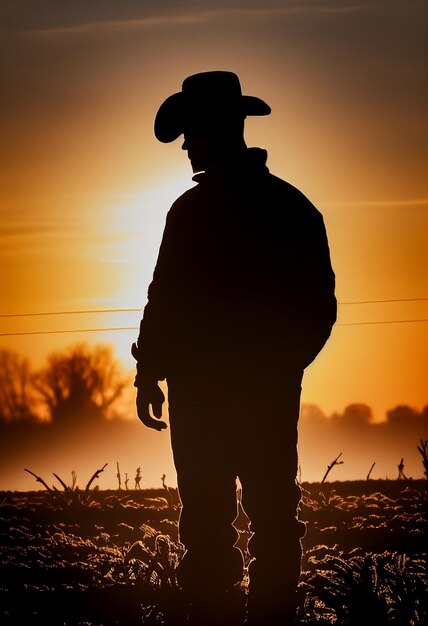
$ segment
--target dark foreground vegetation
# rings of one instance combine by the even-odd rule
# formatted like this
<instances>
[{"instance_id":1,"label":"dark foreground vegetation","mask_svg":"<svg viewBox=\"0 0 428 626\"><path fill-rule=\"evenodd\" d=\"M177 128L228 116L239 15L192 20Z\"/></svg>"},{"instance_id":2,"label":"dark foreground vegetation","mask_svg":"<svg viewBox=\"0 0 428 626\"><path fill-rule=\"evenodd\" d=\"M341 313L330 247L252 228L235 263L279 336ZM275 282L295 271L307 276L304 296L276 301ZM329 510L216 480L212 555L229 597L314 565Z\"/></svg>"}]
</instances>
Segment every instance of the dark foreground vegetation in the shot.
<instances>
[{"instance_id":1,"label":"dark foreground vegetation","mask_svg":"<svg viewBox=\"0 0 428 626\"><path fill-rule=\"evenodd\" d=\"M180 508L176 490L166 489L135 491L65 491L0 492L0 622L4 624L83 625L94 626L175 623L169 614L180 601L180 592L175 586L174 570L183 553L183 546L178 542L177 523ZM308 531L304 541L304 560L301 580L302 600L299 612L300 624L311 625L360 626L365 623L400 626L421 626L427 623L428 580L426 568L428 525L425 481L373 481L303 484L303 501L300 518L308 522ZM246 528L242 527L240 545L245 545ZM207 568L212 558L207 537ZM275 502L266 502L272 511L275 516Z\"/></svg>"}]
</instances>

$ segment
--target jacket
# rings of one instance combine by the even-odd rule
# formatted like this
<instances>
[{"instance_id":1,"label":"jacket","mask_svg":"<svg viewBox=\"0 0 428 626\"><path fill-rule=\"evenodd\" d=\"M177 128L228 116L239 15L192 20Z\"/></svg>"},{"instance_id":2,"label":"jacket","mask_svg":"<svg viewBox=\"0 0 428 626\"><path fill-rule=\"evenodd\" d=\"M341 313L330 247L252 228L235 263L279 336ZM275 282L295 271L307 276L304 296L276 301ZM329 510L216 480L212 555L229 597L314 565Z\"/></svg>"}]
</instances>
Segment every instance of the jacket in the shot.
<instances>
[{"instance_id":1,"label":"jacket","mask_svg":"<svg viewBox=\"0 0 428 626\"><path fill-rule=\"evenodd\" d=\"M251 147L233 171L222 169L194 176L197 185L176 200L168 213L164 233L139 332L136 387L145 376L161 380L177 371L216 368L230 374L244 367L249 371L301 371L312 362L327 340L336 319L335 277L331 264L328 243L322 215L298 189L270 173L266 165L267 151Z\"/></svg>"}]
</instances>

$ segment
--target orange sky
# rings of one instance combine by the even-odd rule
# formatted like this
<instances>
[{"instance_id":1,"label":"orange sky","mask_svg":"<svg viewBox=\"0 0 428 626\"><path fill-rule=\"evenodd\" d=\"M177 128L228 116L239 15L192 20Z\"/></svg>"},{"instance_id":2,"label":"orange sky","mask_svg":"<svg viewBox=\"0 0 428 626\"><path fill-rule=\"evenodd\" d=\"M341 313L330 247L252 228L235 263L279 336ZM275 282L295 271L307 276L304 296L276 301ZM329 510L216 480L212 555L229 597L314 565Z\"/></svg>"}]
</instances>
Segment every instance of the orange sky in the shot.
<instances>
[{"instance_id":1,"label":"orange sky","mask_svg":"<svg viewBox=\"0 0 428 626\"><path fill-rule=\"evenodd\" d=\"M261 96L272 106L272 116L247 121L247 144L268 148L270 170L300 188L323 213L328 231L339 302L428 298L428 268L427 109L428 105L426 3L414 1L331 2L327 0L223 2L71 2L2 3L0 56L1 100L1 306L1 314L91 309L143 307L167 211L173 199L191 184L191 171L179 139L169 146L156 143L151 127L159 104L180 87L185 76L203 70L224 69L238 72L245 93ZM328 415L352 402L366 402L380 421L388 408L405 403L420 409L427 404L428 322L343 326L348 322L428 319L427 300L364 305L340 305L339 320L329 343L305 375L303 401L320 405ZM0 337L0 346L18 350L39 366L48 351L82 340L112 342L121 358L130 366L129 348L136 331ZM0 333L139 325L139 312L0 319Z\"/></svg>"}]
</instances>

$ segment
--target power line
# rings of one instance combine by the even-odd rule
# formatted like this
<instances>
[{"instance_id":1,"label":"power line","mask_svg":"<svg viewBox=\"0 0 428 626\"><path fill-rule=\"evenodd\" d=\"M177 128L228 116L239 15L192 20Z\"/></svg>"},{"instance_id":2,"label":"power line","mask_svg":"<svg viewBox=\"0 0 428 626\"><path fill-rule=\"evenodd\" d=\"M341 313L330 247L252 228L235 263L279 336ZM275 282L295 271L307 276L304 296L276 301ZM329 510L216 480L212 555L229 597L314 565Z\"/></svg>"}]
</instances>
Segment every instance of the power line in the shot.
<instances>
[{"instance_id":1,"label":"power line","mask_svg":"<svg viewBox=\"0 0 428 626\"><path fill-rule=\"evenodd\" d=\"M115 331L134 330L138 330L138 327L109 327L107 328L102 328L80 329L59 330L41 331L20 332L10 333L0 333L0 337L11 336L36 335L54 334L71 333L81 333L96 332Z\"/></svg>"},{"instance_id":2,"label":"power line","mask_svg":"<svg viewBox=\"0 0 428 626\"><path fill-rule=\"evenodd\" d=\"M423 319L417 319L395 320L389 320L369 321L361 322L339 323L335 324L335 326L351 326L364 325L387 324L409 323L418 322L428 322L428 317Z\"/></svg>"},{"instance_id":3,"label":"power line","mask_svg":"<svg viewBox=\"0 0 428 626\"><path fill-rule=\"evenodd\" d=\"M414 298L392 299L379 300L361 301L338 302L339 305L350 305L371 304L384 303L407 302L424 301L428 301L428 298L422 297L424 298Z\"/></svg>"},{"instance_id":4,"label":"power line","mask_svg":"<svg viewBox=\"0 0 428 626\"><path fill-rule=\"evenodd\" d=\"M143 308L127 308L123 309L118 309L78 310L68 311L46 312L21 313L19 314L0 314L0 318L22 317L39 316L66 315L78 314L82 314L97 313L95 314L104 313L129 312L141 312Z\"/></svg>"},{"instance_id":5,"label":"power line","mask_svg":"<svg viewBox=\"0 0 428 626\"><path fill-rule=\"evenodd\" d=\"M69 315L78 314L96 314L111 313L134 312L142 312L143 308L120 308L116 309L90 309L66 311L35 312L12 314L0 314L0 318L24 317L39 316ZM428 301L428 297L423 297L421 298L412 298L392 299L378 300L356 301L338 302L339 305L352 305L371 304L386 303L405 302Z\"/></svg>"},{"instance_id":6,"label":"power line","mask_svg":"<svg viewBox=\"0 0 428 626\"><path fill-rule=\"evenodd\" d=\"M140 328L136 326L134 327L113 327L101 328L79 329L58 330L38 331L19 332L9 333L0 333L0 337L13 336L36 335L71 333L105 332L110 331L124 331L137 330ZM388 324L413 323L428 322L428 318L421 319L390 320L365 321L365 322L338 323L334 326L354 326L365 325Z\"/></svg>"}]
</instances>

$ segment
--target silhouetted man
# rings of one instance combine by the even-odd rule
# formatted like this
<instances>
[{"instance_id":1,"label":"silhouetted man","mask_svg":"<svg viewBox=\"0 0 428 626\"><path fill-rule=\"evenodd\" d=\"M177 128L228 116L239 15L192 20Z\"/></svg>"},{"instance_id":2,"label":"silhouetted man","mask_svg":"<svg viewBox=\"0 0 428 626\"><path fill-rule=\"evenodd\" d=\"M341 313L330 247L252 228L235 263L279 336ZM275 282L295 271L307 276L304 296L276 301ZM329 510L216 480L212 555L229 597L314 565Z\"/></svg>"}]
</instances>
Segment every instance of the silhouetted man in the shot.
<instances>
[{"instance_id":1,"label":"silhouetted man","mask_svg":"<svg viewBox=\"0 0 428 626\"><path fill-rule=\"evenodd\" d=\"M137 362L137 406L139 418L146 426L160 430L167 425L160 421L163 396L157 382L167 378L172 446L181 500L180 536L188 551L178 569L178 580L193 602L194 623L231 625L239 622L227 612L234 585L243 574L240 553L232 547L237 535L231 524L236 514L235 479L238 475L243 486L243 502L255 533L249 547L256 561L251 565L247 623L273 626L290 623L296 607L295 592L299 577L304 524L295 518L301 491L296 484L297 456L297 426L303 370L311 363L326 342L336 318L334 279L322 216L299 190L268 172L265 149L247 148L243 138L244 120L247 115L268 115L271 109L262 99L242 95L238 76L229 72L206 72L185 79L181 92L170 96L161 106L155 119L155 136L166 144L184 135L183 149L188 152L197 185L182 195L169 212L137 344L132 350Z\"/></svg>"}]
</instances>

